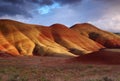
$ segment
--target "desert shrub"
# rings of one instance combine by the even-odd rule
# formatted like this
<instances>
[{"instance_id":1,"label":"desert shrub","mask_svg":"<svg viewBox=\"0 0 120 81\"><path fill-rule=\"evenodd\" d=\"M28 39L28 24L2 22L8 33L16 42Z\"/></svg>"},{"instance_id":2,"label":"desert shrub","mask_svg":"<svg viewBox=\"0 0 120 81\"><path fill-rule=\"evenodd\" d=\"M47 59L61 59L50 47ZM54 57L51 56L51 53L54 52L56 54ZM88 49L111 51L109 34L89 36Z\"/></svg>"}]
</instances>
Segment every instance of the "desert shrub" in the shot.
<instances>
[{"instance_id":1,"label":"desert shrub","mask_svg":"<svg viewBox=\"0 0 120 81\"><path fill-rule=\"evenodd\" d=\"M26 76L24 76L20 77L20 76L16 74L17 75L11 75L9 79L7 80L10 81L28 81L28 77Z\"/></svg>"},{"instance_id":2,"label":"desert shrub","mask_svg":"<svg viewBox=\"0 0 120 81\"><path fill-rule=\"evenodd\" d=\"M103 81L114 81L112 79L107 77L103 77L103 79L102 77Z\"/></svg>"},{"instance_id":3,"label":"desert shrub","mask_svg":"<svg viewBox=\"0 0 120 81\"><path fill-rule=\"evenodd\" d=\"M34 55L41 56L45 55L45 51L43 47L38 44L35 44L35 47L33 53Z\"/></svg>"},{"instance_id":4,"label":"desert shrub","mask_svg":"<svg viewBox=\"0 0 120 81\"><path fill-rule=\"evenodd\" d=\"M41 77L36 81L51 81L47 79L48 78L41 76L43 77Z\"/></svg>"},{"instance_id":5,"label":"desert shrub","mask_svg":"<svg viewBox=\"0 0 120 81\"><path fill-rule=\"evenodd\" d=\"M96 79L86 80L84 81L114 81L114 80L108 77L104 77L100 79Z\"/></svg>"},{"instance_id":6,"label":"desert shrub","mask_svg":"<svg viewBox=\"0 0 120 81\"><path fill-rule=\"evenodd\" d=\"M91 65L87 65L88 68L93 68L95 66Z\"/></svg>"},{"instance_id":7,"label":"desert shrub","mask_svg":"<svg viewBox=\"0 0 120 81\"><path fill-rule=\"evenodd\" d=\"M2 81L2 77L0 77L0 81Z\"/></svg>"},{"instance_id":8,"label":"desert shrub","mask_svg":"<svg viewBox=\"0 0 120 81\"><path fill-rule=\"evenodd\" d=\"M84 54L84 51L82 51L78 49L74 48L71 48L70 47L69 52L73 53L77 55Z\"/></svg>"},{"instance_id":9,"label":"desert shrub","mask_svg":"<svg viewBox=\"0 0 120 81\"><path fill-rule=\"evenodd\" d=\"M92 32L90 33L89 34L89 38L93 40L97 40L95 39L99 38L100 35L98 33Z\"/></svg>"},{"instance_id":10,"label":"desert shrub","mask_svg":"<svg viewBox=\"0 0 120 81\"><path fill-rule=\"evenodd\" d=\"M17 75L13 75L9 76L9 77L8 81L18 81L19 79L19 75L15 74Z\"/></svg>"}]
</instances>

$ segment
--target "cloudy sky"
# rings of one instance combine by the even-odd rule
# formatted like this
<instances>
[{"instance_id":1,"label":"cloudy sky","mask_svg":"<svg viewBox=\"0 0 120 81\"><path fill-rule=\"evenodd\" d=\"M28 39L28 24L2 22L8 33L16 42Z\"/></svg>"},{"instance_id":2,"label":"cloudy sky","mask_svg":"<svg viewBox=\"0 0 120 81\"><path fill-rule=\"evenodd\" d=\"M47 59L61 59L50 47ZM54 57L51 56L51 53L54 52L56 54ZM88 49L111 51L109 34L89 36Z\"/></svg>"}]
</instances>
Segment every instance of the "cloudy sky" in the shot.
<instances>
[{"instance_id":1,"label":"cloudy sky","mask_svg":"<svg viewBox=\"0 0 120 81\"><path fill-rule=\"evenodd\" d=\"M110 31L115 32L120 32L120 0L0 0L0 19L11 19L23 22L35 24L39 24L48 26L53 24L54 23L59 23L64 24L69 27L77 23L81 23L88 22L93 24L99 27L100 28Z\"/></svg>"}]
</instances>

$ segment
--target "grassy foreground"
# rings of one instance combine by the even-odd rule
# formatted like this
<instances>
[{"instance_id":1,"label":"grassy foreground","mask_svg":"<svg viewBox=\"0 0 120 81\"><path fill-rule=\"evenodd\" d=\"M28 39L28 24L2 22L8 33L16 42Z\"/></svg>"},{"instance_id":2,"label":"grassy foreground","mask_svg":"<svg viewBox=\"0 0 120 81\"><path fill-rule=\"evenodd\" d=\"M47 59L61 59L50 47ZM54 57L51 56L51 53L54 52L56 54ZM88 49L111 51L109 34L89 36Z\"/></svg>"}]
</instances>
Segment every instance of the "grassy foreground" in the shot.
<instances>
[{"instance_id":1,"label":"grassy foreground","mask_svg":"<svg viewBox=\"0 0 120 81\"><path fill-rule=\"evenodd\" d=\"M120 81L120 65L101 65L85 64L81 64L76 62L72 62L70 63L66 60L70 58L56 57L10 57L2 58L1 56L0 61L0 81Z\"/></svg>"}]
</instances>

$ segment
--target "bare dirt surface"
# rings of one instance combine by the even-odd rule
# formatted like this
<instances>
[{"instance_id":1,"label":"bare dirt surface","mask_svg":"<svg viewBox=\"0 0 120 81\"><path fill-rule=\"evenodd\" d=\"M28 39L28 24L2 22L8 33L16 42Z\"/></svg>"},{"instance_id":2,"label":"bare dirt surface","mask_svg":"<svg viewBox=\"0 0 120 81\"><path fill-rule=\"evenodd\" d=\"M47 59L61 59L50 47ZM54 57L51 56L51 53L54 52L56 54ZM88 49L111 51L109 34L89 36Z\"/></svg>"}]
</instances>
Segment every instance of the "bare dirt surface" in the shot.
<instances>
[{"instance_id":1,"label":"bare dirt surface","mask_svg":"<svg viewBox=\"0 0 120 81\"><path fill-rule=\"evenodd\" d=\"M74 61L79 62L83 64L96 64L100 65L98 64L112 65L120 65L120 49L106 49L99 51L85 55L82 55L76 58L70 59L71 62L76 62Z\"/></svg>"},{"instance_id":2,"label":"bare dirt surface","mask_svg":"<svg viewBox=\"0 0 120 81\"><path fill-rule=\"evenodd\" d=\"M101 50L103 51L93 53L88 55L81 56L76 58L64 57L42 57L38 56L24 57L14 57L8 56L0 57L0 81L120 81L120 53L118 52L113 52L106 50L108 51Z\"/></svg>"}]
</instances>

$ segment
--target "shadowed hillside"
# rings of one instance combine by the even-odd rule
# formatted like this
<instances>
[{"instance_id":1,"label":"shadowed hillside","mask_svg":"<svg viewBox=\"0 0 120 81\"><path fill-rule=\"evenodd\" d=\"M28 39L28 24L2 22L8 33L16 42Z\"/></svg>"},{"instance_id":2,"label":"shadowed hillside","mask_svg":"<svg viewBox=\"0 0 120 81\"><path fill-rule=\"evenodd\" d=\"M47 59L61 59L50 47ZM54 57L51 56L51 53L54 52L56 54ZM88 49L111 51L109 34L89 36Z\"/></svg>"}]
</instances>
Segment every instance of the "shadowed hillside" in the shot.
<instances>
[{"instance_id":1,"label":"shadowed hillside","mask_svg":"<svg viewBox=\"0 0 120 81\"><path fill-rule=\"evenodd\" d=\"M27 24L11 20L0 20L0 50L1 54L6 53L10 54L11 55L19 55L23 56L24 55L28 55L49 56L77 56L81 54L85 54L97 51L103 48L107 47L112 48L116 47L120 47L120 37L112 33L101 30L89 24L79 24L75 25L71 28L69 28L65 26L60 24L56 24L52 25L49 27L39 25L35 25Z\"/></svg>"},{"instance_id":2,"label":"shadowed hillside","mask_svg":"<svg viewBox=\"0 0 120 81\"><path fill-rule=\"evenodd\" d=\"M77 24L71 27L71 29L77 31L75 32L79 32L79 34L83 35L95 41L108 48L120 48L120 36L117 35L110 32L105 31L98 28L92 25L87 23L82 23L84 24Z\"/></svg>"},{"instance_id":3,"label":"shadowed hillside","mask_svg":"<svg viewBox=\"0 0 120 81\"><path fill-rule=\"evenodd\" d=\"M114 65L120 65L120 59L119 61L120 57L120 51L117 51L120 49L107 49L103 50L100 51L96 52L95 52L85 55L81 55L78 57L70 59L71 62L79 62L85 64L99 64L97 65L101 64Z\"/></svg>"},{"instance_id":4,"label":"shadowed hillside","mask_svg":"<svg viewBox=\"0 0 120 81\"><path fill-rule=\"evenodd\" d=\"M120 33L114 33L116 34L120 36Z\"/></svg>"},{"instance_id":5,"label":"shadowed hillside","mask_svg":"<svg viewBox=\"0 0 120 81\"><path fill-rule=\"evenodd\" d=\"M97 50L103 48L103 46L86 37L82 35L81 35L78 33L74 31L63 25L59 24L55 24L51 26L50 27L52 31L53 36L56 42L70 50L70 52L78 54L89 53L93 51L99 51Z\"/></svg>"}]
</instances>

